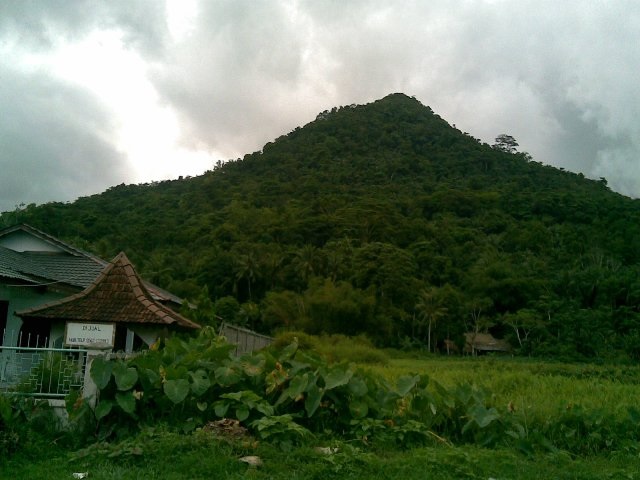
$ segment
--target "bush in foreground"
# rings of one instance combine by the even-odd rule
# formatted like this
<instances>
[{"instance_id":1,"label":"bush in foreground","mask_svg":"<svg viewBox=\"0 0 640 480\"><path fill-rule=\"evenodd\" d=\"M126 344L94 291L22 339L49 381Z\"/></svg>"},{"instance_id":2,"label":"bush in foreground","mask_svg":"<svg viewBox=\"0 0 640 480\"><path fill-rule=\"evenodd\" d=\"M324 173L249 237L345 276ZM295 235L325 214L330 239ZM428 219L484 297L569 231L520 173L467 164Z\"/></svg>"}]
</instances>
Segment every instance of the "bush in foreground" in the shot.
<instances>
[{"instance_id":1,"label":"bush in foreground","mask_svg":"<svg viewBox=\"0 0 640 480\"><path fill-rule=\"evenodd\" d=\"M538 424L531 424L514 408L492 405L492 394L468 384L445 388L424 375L403 375L391 382L376 374L345 363L332 363L308 350L304 352L295 341L288 345L237 358L229 356L232 348L207 328L198 337L188 341L169 339L161 350L152 351L128 360L94 360L90 373L100 389L100 397L94 412L100 438L125 437L146 427L164 424L184 432L192 431L213 420L234 417L259 438L287 449L320 438L331 438L358 442L363 445L379 444L403 448L434 443L472 443L489 447L507 445L529 454L538 450L555 451L559 448L584 455L619 447L630 448L638 438L640 419L635 410L630 409L624 419L578 409L561 418Z\"/></svg>"}]
</instances>

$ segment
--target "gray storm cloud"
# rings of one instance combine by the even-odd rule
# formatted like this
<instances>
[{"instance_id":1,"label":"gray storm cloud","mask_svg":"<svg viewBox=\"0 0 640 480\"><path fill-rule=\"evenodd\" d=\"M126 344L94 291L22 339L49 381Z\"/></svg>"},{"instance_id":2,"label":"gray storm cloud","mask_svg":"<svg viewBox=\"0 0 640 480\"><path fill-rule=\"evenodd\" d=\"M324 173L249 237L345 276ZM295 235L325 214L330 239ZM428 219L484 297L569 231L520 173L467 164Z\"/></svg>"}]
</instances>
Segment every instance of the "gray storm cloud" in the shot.
<instances>
[{"instance_id":1,"label":"gray storm cloud","mask_svg":"<svg viewBox=\"0 0 640 480\"><path fill-rule=\"evenodd\" d=\"M0 2L0 29L4 41L13 38L23 46L28 46L37 51L45 51L53 46L61 39L69 40L80 39L98 29L116 29L124 33L125 43L132 48L142 50L147 56L160 52L167 34L166 13L163 3L155 0L111 0L107 1L95 0L50 0L42 1L25 0Z\"/></svg>"},{"instance_id":2,"label":"gray storm cloud","mask_svg":"<svg viewBox=\"0 0 640 480\"><path fill-rule=\"evenodd\" d=\"M391 6L386 2L268 2L223 4L204 3L191 38L172 49L170 60L156 71L155 84L184 117L186 142L206 144L233 155L258 149L266 142L313 118L318 111L336 105L367 102L399 90L418 98L450 122L489 143L500 133L509 132L538 160L593 177L607 176L611 187L632 196L640 196L640 184L628 176L637 177L637 154L640 150L640 135L633 119L640 113L633 69L640 63L637 23L640 8L629 1L606 5L580 2L533 2L405 2ZM627 148L617 145L623 139Z\"/></svg>"},{"instance_id":3,"label":"gray storm cloud","mask_svg":"<svg viewBox=\"0 0 640 480\"><path fill-rule=\"evenodd\" d=\"M259 149L267 142L313 119L318 112L339 105L368 102L397 91L412 95L457 127L489 143L500 133L512 134L535 160L583 173L591 178L606 177L611 188L631 196L640 196L640 125L640 97L636 92L636 71L640 61L640 6L637 2L525 1L410 1L394 3L379 1L199 1L188 34L176 39L169 33L165 4L154 0L119 2L11 2L0 6L0 42L22 38L23 49L42 54L60 38L82 38L97 29L115 29L122 32L126 47L148 63L147 74L162 102L178 114L184 146L211 151L228 160ZM98 122L84 127L70 121L78 111L77 105L58 105L58 135L71 137L77 131L98 165L125 163L107 134L94 135L89 129L108 121L98 105L87 103ZM67 155L60 145L51 159L51 170L82 164L82 154ZM83 98L83 94L50 79L50 91ZM23 153L10 137L13 163ZM34 137L32 141L50 150L50 140ZM2 106L12 112L18 107L9 97ZM8 139L10 125L3 121L1 134ZM67 192L74 192L72 175ZM22 122L47 122L46 118Z\"/></svg>"},{"instance_id":4,"label":"gray storm cloud","mask_svg":"<svg viewBox=\"0 0 640 480\"><path fill-rule=\"evenodd\" d=\"M17 72L0 66L0 77L2 81L0 94L0 146L0 168L2 172L0 183L0 211L8 211L20 204L73 200L79 196L91 194L123 181L125 160L109 143L109 120L102 108L90 95L59 83L42 74Z\"/></svg>"}]
</instances>

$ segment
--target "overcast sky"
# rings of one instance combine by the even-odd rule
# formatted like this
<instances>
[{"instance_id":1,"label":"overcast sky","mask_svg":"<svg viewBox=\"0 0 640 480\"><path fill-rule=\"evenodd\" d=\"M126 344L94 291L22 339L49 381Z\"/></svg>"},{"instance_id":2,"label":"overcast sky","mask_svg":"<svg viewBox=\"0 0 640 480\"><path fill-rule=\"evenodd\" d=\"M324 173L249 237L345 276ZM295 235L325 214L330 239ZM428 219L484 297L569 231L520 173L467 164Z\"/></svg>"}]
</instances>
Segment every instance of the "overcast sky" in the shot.
<instances>
[{"instance_id":1,"label":"overcast sky","mask_svg":"<svg viewBox=\"0 0 640 480\"><path fill-rule=\"evenodd\" d=\"M20 204L73 200L121 183L138 183L200 174L220 160L240 157L261 148L267 142L313 120L318 112L340 105L368 103L397 91L413 96L460 129L491 144L498 134L510 133L534 159L595 178L606 177L612 190L640 198L640 1L553 0L417 1L333 0L284 1L142 0L1 0L0 5L0 211L12 210Z\"/></svg>"}]
</instances>

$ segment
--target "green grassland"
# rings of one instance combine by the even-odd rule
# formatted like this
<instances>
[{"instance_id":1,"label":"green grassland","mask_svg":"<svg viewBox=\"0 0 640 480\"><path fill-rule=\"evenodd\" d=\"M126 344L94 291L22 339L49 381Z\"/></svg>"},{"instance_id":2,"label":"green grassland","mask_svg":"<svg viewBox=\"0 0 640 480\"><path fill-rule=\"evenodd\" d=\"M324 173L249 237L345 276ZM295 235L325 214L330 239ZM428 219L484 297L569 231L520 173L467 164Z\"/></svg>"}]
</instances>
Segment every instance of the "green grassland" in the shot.
<instances>
[{"instance_id":1,"label":"green grassland","mask_svg":"<svg viewBox=\"0 0 640 480\"><path fill-rule=\"evenodd\" d=\"M407 451L390 450L359 450L347 445L340 445L342 450L331 456L321 455L309 447L300 447L288 452L266 445L249 450L197 434L183 435L165 433L150 439L141 435L137 442L141 449L141 455L126 457L100 455L73 461L64 448L50 446L45 450L15 457L7 462L0 462L0 478L13 479L29 478L34 479L72 478L73 472L89 472L89 478L101 480L130 479L238 479L242 478L299 480L306 479L502 479L640 479L640 458L630 455L599 456L584 458L575 458L565 454L548 454L528 457L506 449L486 449L471 445L452 447L443 446L415 448ZM237 460L248 453L260 456L264 463L261 467L251 467Z\"/></svg>"},{"instance_id":2,"label":"green grassland","mask_svg":"<svg viewBox=\"0 0 640 480\"><path fill-rule=\"evenodd\" d=\"M492 404L507 406L524 412L531 420L544 421L555 417L564 411L579 407L589 410L605 410L615 415L624 413L628 407L638 406L640 401L640 366L628 365L603 365L572 363L548 362L509 357L440 357L435 356L425 359L393 358L384 366L369 366L375 371L390 379L409 373L425 375L447 387L467 383L479 386L490 392Z\"/></svg>"}]
</instances>

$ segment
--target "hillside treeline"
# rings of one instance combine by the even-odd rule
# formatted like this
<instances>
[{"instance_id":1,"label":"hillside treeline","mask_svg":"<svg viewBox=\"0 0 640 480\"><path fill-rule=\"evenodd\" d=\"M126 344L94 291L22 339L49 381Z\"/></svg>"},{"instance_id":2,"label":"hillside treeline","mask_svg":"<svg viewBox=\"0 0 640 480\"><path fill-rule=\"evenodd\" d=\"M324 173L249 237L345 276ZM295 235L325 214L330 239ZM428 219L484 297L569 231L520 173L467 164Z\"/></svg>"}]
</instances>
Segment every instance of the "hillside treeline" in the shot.
<instances>
[{"instance_id":1,"label":"hillside treeline","mask_svg":"<svg viewBox=\"0 0 640 480\"><path fill-rule=\"evenodd\" d=\"M340 107L320 114L314 121L264 146L263 150L219 165L201 176L149 184L114 186L105 192L68 203L35 204L0 216L3 225L25 222L108 259L124 250L145 278L184 297L199 307L192 315L205 324L229 320L265 332L297 328L313 333L366 334L382 345L443 351L445 338L461 345L463 332L488 332L507 339L522 354L562 357L640 357L640 207L638 202L609 191L605 179L595 181L533 161L526 153L500 151L456 129L414 99L396 93L369 105Z\"/></svg>"}]
</instances>

